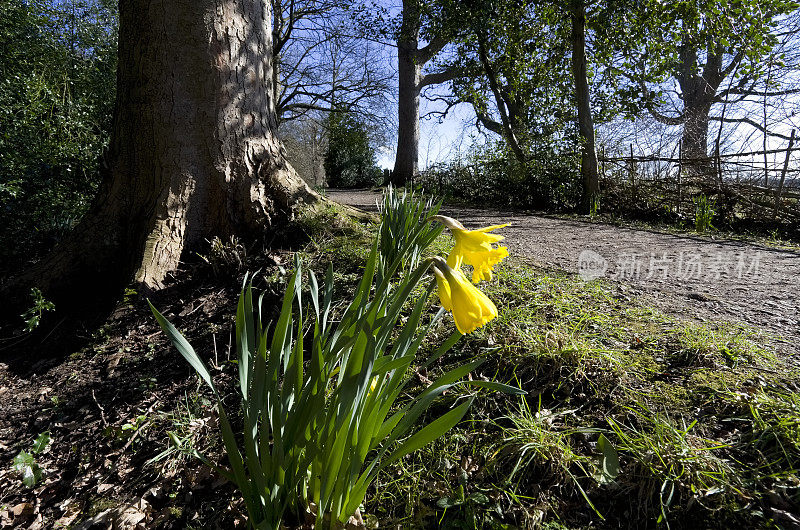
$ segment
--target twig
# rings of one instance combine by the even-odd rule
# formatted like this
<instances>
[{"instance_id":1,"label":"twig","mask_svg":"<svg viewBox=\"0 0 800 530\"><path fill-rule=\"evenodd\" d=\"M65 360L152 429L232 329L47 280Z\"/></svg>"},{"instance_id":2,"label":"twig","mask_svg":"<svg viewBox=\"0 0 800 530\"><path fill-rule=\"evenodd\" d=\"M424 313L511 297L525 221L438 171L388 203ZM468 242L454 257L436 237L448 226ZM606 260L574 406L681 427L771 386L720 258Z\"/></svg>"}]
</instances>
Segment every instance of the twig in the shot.
<instances>
[{"instance_id":1,"label":"twig","mask_svg":"<svg viewBox=\"0 0 800 530\"><path fill-rule=\"evenodd\" d=\"M98 408L100 412L102 422L104 427L108 427L108 423L107 421L104 413L104 409L100 404L96 397L94 389L92 389L91 393L94 401Z\"/></svg>"}]
</instances>

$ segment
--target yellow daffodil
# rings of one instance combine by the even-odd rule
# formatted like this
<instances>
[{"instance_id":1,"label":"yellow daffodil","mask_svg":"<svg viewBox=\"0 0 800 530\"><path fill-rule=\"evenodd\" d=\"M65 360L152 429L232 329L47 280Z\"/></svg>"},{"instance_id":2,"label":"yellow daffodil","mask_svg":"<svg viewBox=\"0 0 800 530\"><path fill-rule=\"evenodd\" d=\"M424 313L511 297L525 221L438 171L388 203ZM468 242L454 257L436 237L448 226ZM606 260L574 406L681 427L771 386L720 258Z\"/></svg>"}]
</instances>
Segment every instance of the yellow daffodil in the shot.
<instances>
[{"instance_id":1,"label":"yellow daffodil","mask_svg":"<svg viewBox=\"0 0 800 530\"><path fill-rule=\"evenodd\" d=\"M460 269L462 264L472 265L473 269L472 281L477 284L482 280L491 280L493 267L508 255L508 249L502 246L493 247L494 244L504 239L503 236L488 233L506 226L508 224L495 225L475 230L466 230L460 222L452 218L438 215L431 218L440 222L449 228L455 240L455 244L448 257L447 262L453 269Z\"/></svg>"},{"instance_id":2,"label":"yellow daffodil","mask_svg":"<svg viewBox=\"0 0 800 530\"><path fill-rule=\"evenodd\" d=\"M436 276L440 301L445 309L452 312L458 331L463 334L467 334L481 327L496 317L498 313L495 304L482 292L470 283L460 271L452 268L439 257L434 262L434 272Z\"/></svg>"}]
</instances>

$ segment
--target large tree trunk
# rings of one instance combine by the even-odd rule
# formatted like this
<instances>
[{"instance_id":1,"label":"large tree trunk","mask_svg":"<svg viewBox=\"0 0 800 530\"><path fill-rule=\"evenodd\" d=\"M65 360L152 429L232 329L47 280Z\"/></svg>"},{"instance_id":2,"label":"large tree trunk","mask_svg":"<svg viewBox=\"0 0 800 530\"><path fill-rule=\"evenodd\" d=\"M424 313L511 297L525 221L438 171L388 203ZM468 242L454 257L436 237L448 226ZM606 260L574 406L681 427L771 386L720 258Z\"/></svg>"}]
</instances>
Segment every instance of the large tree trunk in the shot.
<instances>
[{"instance_id":1,"label":"large tree trunk","mask_svg":"<svg viewBox=\"0 0 800 530\"><path fill-rule=\"evenodd\" d=\"M418 170L418 154L420 133L419 114L422 66L418 58L419 15L412 3L404 1L403 17L400 37L397 42L399 91L398 92L398 139L396 156L394 168L391 174L391 182L395 185L403 185L413 179Z\"/></svg>"},{"instance_id":2,"label":"large tree trunk","mask_svg":"<svg viewBox=\"0 0 800 530\"><path fill-rule=\"evenodd\" d=\"M115 121L108 159L108 173L92 208L70 236L47 257L21 277L3 286L0 292L22 295L35 285L61 310L92 298L113 296L131 278L150 288L159 288L168 272L175 270L187 249L197 248L208 238L236 234L252 238L289 219L298 206L319 200L286 162L283 147L275 135L276 123L272 85L270 5L268 0L120 0L119 66Z\"/></svg>"},{"instance_id":3,"label":"large tree trunk","mask_svg":"<svg viewBox=\"0 0 800 530\"><path fill-rule=\"evenodd\" d=\"M683 164L691 171L698 175L708 172L710 164L708 156L708 139L710 103L703 97L696 97L690 93L684 95L684 121L681 139Z\"/></svg>"},{"instance_id":4,"label":"large tree trunk","mask_svg":"<svg viewBox=\"0 0 800 530\"><path fill-rule=\"evenodd\" d=\"M689 175L706 176L712 173L711 163L708 157L708 142L709 114L722 80L727 75L722 68L723 55L721 50L716 50L717 44L710 43L706 52L706 61L702 73L698 72L698 51L687 36L686 43L680 48L678 69L675 76L680 86L683 103L682 159Z\"/></svg>"},{"instance_id":5,"label":"large tree trunk","mask_svg":"<svg viewBox=\"0 0 800 530\"><path fill-rule=\"evenodd\" d=\"M583 0L572 0L572 70L575 83L575 91L577 103L579 133L582 143L581 172L583 187L581 205L581 212L589 214L599 195L599 183L594 129L590 103L590 95L587 74L585 46L585 8Z\"/></svg>"}]
</instances>

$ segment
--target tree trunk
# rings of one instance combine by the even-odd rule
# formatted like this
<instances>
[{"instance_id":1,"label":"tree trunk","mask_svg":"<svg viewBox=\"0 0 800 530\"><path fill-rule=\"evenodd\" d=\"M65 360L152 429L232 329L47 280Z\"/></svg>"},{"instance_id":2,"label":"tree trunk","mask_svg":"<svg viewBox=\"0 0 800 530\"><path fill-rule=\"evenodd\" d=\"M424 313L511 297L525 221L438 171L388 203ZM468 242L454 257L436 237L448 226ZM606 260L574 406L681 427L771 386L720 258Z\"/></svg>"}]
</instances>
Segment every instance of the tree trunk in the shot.
<instances>
[{"instance_id":1,"label":"tree trunk","mask_svg":"<svg viewBox=\"0 0 800 530\"><path fill-rule=\"evenodd\" d=\"M73 232L47 257L21 277L3 286L0 293L22 295L35 285L62 310L99 297L113 297L131 278L149 288L160 288L167 273L176 269L184 252L215 236L257 236L291 217L296 208L319 200L286 162L284 149L275 134L277 128L272 83L270 8L269 0L121 0L116 110L107 173L93 206Z\"/></svg>"},{"instance_id":2,"label":"tree trunk","mask_svg":"<svg viewBox=\"0 0 800 530\"><path fill-rule=\"evenodd\" d=\"M500 130L507 143L515 157L521 166L525 167L527 160L526 153L517 136L515 125L518 125L518 121L511 111L514 108L506 98L488 56L485 43L486 37L479 33L475 33L478 43L479 59L485 74L489 82L491 92L495 100L496 106L501 119L500 126ZM479 114L478 117L486 125L486 120L481 118Z\"/></svg>"},{"instance_id":3,"label":"tree trunk","mask_svg":"<svg viewBox=\"0 0 800 530\"><path fill-rule=\"evenodd\" d=\"M702 76L698 71L697 46L685 43L680 50L678 69L675 76L679 84L684 107L683 112L682 151L683 163L690 175L703 176L711 174L712 170L708 153L709 114L720 84L725 75L722 71L722 51L714 52L711 44L706 52L706 63L703 68ZM691 41L685 36L686 43Z\"/></svg>"},{"instance_id":4,"label":"tree trunk","mask_svg":"<svg viewBox=\"0 0 800 530\"><path fill-rule=\"evenodd\" d=\"M695 175L703 175L711 170L708 154L708 137L710 104L705 102L702 98L697 98L685 95L684 102L684 121L682 133L682 144L684 163Z\"/></svg>"},{"instance_id":5,"label":"tree trunk","mask_svg":"<svg viewBox=\"0 0 800 530\"><path fill-rule=\"evenodd\" d=\"M410 2L404 2L403 17L400 37L397 42L399 87L398 96L398 138L396 156L394 168L391 174L391 182L395 185L403 185L412 180L418 171L418 154L420 134L419 118L421 69L418 58L419 14Z\"/></svg>"},{"instance_id":6,"label":"tree trunk","mask_svg":"<svg viewBox=\"0 0 800 530\"><path fill-rule=\"evenodd\" d=\"M582 142L581 171L583 187L581 205L581 213L589 214L599 195L599 183L595 142L595 137L590 102L590 95L587 74L585 46L585 8L583 0L572 0L572 70L575 83L575 91L577 103L579 133Z\"/></svg>"}]
</instances>

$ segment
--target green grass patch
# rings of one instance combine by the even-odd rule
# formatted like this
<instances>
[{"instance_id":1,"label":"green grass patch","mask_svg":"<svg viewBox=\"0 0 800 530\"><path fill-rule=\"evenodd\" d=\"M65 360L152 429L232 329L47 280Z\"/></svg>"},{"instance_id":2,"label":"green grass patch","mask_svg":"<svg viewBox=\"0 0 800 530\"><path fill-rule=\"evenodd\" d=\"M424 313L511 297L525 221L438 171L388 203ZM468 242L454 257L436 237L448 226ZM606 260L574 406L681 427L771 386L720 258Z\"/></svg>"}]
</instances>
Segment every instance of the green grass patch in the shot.
<instances>
[{"instance_id":1,"label":"green grass patch","mask_svg":"<svg viewBox=\"0 0 800 530\"><path fill-rule=\"evenodd\" d=\"M491 394L479 396L458 432L388 471L366 508L394 524L434 524L446 528L509 528L543 524L567 528L609 526L691 528L702 527L767 527L779 524L780 514L800 502L796 470L800 461L800 399L796 385L797 373L766 346L767 338L745 326L684 321L665 315L632 297L618 284L600 281L586 283L575 276L542 270L518 260L497 268L498 281L481 285L498 306L499 318L463 340L427 377L477 356L489 357L480 374L472 375L514 384L528 391L526 398ZM612 480L604 472L608 445L619 460L617 473ZM437 337L446 338L452 324L446 321ZM402 505L386 501L388 495L405 500Z\"/></svg>"}]
</instances>

